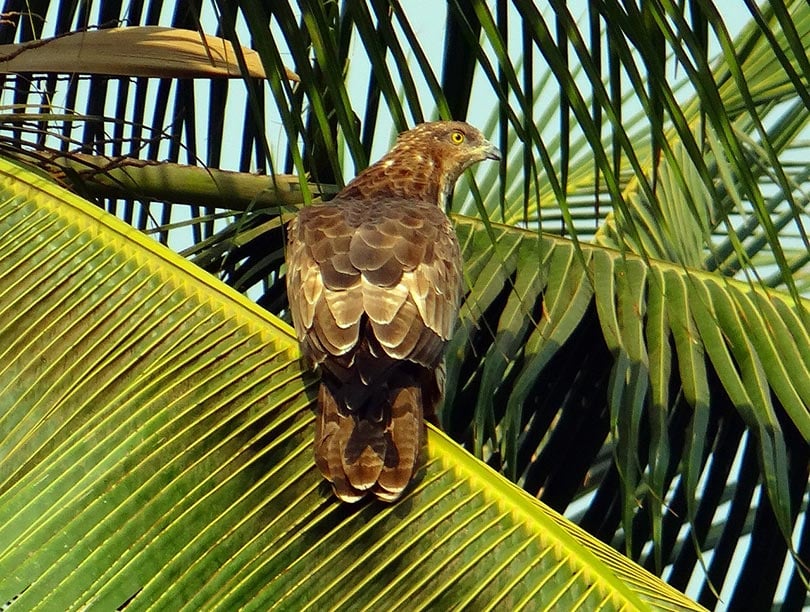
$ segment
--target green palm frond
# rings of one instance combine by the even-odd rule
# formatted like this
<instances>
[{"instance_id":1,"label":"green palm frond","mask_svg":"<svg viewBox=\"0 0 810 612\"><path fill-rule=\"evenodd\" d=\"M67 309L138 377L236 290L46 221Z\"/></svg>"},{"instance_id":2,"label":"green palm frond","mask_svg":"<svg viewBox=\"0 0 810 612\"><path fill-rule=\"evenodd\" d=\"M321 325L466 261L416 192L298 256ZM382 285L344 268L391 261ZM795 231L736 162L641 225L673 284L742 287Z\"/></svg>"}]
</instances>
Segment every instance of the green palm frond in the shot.
<instances>
[{"instance_id":1,"label":"green palm frond","mask_svg":"<svg viewBox=\"0 0 810 612\"><path fill-rule=\"evenodd\" d=\"M650 412L670 407L670 377L676 367L684 398L702 419L711 402L705 366L713 367L724 392L759 439L764 471L772 499L786 499L780 493L787 481L785 449L774 403L784 410L790 426L802 439L810 439L810 394L808 360L810 345L802 320L807 303L797 308L785 294L750 288L749 284L659 261L650 262L610 249L583 246L585 270L569 242L499 225L496 246L484 246L489 237L480 222L457 217L457 231L462 241L471 288L464 311L462 328L452 342L453 367L447 372L450 392L477 399L473 427L476 452L480 454L489 429L501 428L501 456L513 478L521 475L517 461L519 437L528 416L522 409L530 393L527 386L568 340L594 300L603 340L616 361L608 378L611 431L626 454L617 448L619 469L628 478L645 465L639 438L648 393L652 402ZM783 530L788 531L789 504L780 509ZM627 491L630 502L638 484L633 477ZM447 418L448 425L459 423L457 412ZM451 396L449 404L470 405ZM657 499L663 499L665 491L652 489ZM695 495L697 482L691 482L691 494ZM486 347L486 358L481 361L479 353ZM466 364L482 366L465 371ZM659 449L650 448L651 455L659 455Z\"/></svg>"},{"instance_id":2,"label":"green palm frond","mask_svg":"<svg viewBox=\"0 0 810 612\"><path fill-rule=\"evenodd\" d=\"M385 603L390 608L507 605L512 609L545 603L574 610L642 608L701 609L678 593L506 481L433 430L427 467L412 491L399 504L368 503L355 507L337 502L315 468L310 454L313 429L310 383L298 367L296 342L290 329L237 293L109 215L18 166L0 161L0 259L2 266L0 346L4 347L0 420L0 542L0 599L25 607L212 607L351 609Z\"/></svg>"}]
</instances>

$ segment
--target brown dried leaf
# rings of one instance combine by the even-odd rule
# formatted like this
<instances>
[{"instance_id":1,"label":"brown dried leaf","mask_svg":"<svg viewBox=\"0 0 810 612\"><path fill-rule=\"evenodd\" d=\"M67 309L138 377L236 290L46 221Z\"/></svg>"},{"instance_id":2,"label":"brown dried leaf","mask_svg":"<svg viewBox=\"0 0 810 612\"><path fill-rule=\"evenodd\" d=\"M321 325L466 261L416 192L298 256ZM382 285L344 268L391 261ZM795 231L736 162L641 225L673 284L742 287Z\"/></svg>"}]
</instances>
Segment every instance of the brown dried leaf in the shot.
<instances>
[{"instance_id":1,"label":"brown dried leaf","mask_svg":"<svg viewBox=\"0 0 810 612\"><path fill-rule=\"evenodd\" d=\"M225 39L189 30L151 26L84 31L59 37L18 44L0 45L0 73L55 73L174 78L237 78L242 76L233 45ZM250 77L265 78L265 73L259 56L253 49L241 48ZM286 69L286 78L298 81L298 75Z\"/></svg>"}]
</instances>

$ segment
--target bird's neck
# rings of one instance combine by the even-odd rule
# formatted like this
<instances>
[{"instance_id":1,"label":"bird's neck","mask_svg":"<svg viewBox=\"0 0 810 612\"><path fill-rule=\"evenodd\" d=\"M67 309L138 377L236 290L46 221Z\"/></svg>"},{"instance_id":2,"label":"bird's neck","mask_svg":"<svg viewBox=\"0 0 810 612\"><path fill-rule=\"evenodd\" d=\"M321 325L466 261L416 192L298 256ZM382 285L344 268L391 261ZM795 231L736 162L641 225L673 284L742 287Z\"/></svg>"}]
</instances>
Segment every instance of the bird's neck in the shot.
<instances>
[{"instance_id":1,"label":"bird's neck","mask_svg":"<svg viewBox=\"0 0 810 612\"><path fill-rule=\"evenodd\" d=\"M443 209L451 192L457 176L451 176L440 160L421 152L401 151L396 147L385 156L359 174L338 194L338 198L403 198L431 202Z\"/></svg>"}]
</instances>

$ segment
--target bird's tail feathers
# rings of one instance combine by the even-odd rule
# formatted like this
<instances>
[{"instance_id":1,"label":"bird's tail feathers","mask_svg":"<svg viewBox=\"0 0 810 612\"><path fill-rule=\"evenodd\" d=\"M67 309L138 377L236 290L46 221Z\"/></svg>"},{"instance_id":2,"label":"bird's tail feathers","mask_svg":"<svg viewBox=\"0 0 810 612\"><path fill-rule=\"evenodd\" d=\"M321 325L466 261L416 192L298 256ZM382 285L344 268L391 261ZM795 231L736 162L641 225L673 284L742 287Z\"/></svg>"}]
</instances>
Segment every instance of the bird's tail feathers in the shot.
<instances>
[{"instance_id":1,"label":"bird's tail feathers","mask_svg":"<svg viewBox=\"0 0 810 612\"><path fill-rule=\"evenodd\" d=\"M423 420L422 395L419 385L414 385L390 390L390 428L388 432L384 463L373 492L377 497L386 501L393 501L399 498L410 481L420 461L420 457L425 441L425 426Z\"/></svg>"},{"instance_id":2,"label":"bird's tail feathers","mask_svg":"<svg viewBox=\"0 0 810 612\"><path fill-rule=\"evenodd\" d=\"M421 455L425 442L425 426L423 420L423 399L422 382L410 375L392 377L392 382L380 393L370 394L368 403L360 409L350 409L333 381L324 379L320 385L315 443L315 461L324 477L332 483L335 494L343 501L355 503L370 493L385 501L394 501L401 496L421 461Z\"/></svg>"}]
</instances>

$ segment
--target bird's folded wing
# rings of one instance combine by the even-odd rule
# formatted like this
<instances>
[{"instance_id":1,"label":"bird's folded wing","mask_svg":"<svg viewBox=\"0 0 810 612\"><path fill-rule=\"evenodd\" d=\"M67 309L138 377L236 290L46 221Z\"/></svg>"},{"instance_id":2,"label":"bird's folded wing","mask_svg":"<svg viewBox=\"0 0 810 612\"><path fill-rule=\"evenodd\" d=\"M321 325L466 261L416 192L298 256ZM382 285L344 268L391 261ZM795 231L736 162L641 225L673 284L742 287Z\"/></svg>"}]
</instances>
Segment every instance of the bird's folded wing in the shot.
<instances>
[{"instance_id":1,"label":"bird's folded wing","mask_svg":"<svg viewBox=\"0 0 810 612\"><path fill-rule=\"evenodd\" d=\"M441 358L442 347L451 336L460 299L461 273L458 245L448 218L433 204L396 199L373 202L346 200L304 209L289 227L288 270L289 299L297 334L311 363L321 363L328 355L339 356L348 353L358 341L362 316L367 315L377 341L388 356L395 359L406 359L428 367L436 367Z\"/></svg>"}]
</instances>

